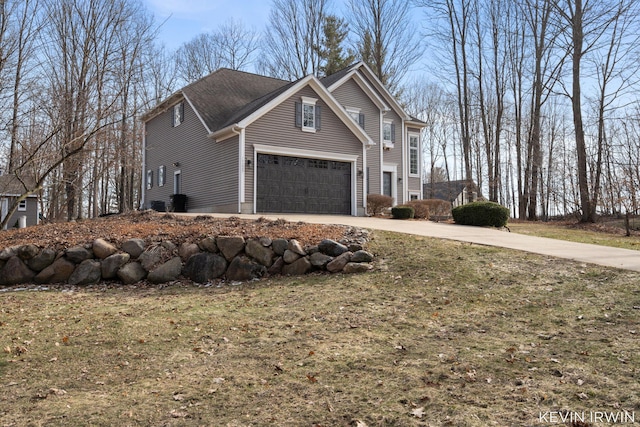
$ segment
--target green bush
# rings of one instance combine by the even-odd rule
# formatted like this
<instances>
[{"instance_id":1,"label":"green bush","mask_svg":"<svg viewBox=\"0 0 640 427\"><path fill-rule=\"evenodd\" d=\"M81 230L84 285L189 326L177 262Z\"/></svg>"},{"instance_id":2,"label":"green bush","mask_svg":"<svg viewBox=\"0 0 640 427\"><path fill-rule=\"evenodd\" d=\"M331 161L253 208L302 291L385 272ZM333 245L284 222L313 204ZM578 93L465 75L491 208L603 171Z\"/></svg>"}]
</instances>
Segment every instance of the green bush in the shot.
<instances>
[{"instance_id":1,"label":"green bush","mask_svg":"<svg viewBox=\"0 0 640 427\"><path fill-rule=\"evenodd\" d=\"M483 201L481 202L475 202L455 207L452 211L452 215L455 223L463 225L484 226L505 227L509 218L509 209L494 202Z\"/></svg>"},{"instance_id":2,"label":"green bush","mask_svg":"<svg viewBox=\"0 0 640 427\"><path fill-rule=\"evenodd\" d=\"M409 219L414 218L414 210L411 206L403 205L400 205L396 206L391 209L392 217L395 219Z\"/></svg>"}]
</instances>

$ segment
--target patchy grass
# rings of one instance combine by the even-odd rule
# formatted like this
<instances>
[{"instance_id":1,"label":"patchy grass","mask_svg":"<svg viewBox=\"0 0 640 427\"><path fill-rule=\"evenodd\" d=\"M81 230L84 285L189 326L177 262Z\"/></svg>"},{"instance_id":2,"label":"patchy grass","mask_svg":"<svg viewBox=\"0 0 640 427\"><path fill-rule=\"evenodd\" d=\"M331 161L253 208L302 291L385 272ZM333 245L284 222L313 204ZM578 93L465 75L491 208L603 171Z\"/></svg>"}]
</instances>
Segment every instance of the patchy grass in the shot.
<instances>
[{"instance_id":1,"label":"patchy grass","mask_svg":"<svg viewBox=\"0 0 640 427\"><path fill-rule=\"evenodd\" d=\"M493 248L377 231L369 248L378 255L376 271L366 274L273 279L234 287L206 288L181 284L161 289L111 288L92 290L0 293L0 415L1 426L133 425L176 426L351 426L524 426L549 425L539 416L549 411L634 411L640 420L640 356L637 350L640 315L640 274Z\"/></svg>"},{"instance_id":2,"label":"patchy grass","mask_svg":"<svg viewBox=\"0 0 640 427\"><path fill-rule=\"evenodd\" d=\"M594 229L587 229L575 224L534 222L520 221L522 222L511 222L507 225L512 232L569 241L636 250L640 250L640 236L637 232L627 238L624 233L624 229L616 227L597 224L590 226Z\"/></svg>"}]
</instances>

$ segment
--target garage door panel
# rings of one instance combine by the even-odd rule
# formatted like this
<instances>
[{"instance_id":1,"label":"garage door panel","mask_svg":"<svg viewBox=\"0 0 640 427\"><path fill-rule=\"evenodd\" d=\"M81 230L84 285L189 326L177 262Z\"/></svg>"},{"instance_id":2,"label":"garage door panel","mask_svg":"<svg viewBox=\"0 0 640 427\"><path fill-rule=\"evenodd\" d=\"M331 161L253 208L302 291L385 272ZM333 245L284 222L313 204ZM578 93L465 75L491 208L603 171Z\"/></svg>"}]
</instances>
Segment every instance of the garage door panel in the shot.
<instances>
[{"instance_id":1,"label":"garage door panel","mask_svg":"<svg viewBox=\"0 0 640 427\"><path fill-rule=\"evenodd\" d=\"M257 178L256 211L261 212L320 213L343 214L351 214L351 163L285 156L258 154L257 163Z\"/></svg>"}]
</instances>

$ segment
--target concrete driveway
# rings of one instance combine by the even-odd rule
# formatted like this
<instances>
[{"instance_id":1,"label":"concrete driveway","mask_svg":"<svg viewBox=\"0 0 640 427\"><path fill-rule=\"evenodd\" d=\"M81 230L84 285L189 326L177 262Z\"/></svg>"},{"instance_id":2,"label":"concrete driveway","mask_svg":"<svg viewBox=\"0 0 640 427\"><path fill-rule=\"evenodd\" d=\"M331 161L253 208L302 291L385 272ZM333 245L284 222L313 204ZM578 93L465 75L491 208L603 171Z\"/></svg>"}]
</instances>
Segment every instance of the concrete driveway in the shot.
<instances>
[{"instance_id":1,"label":"concrete driveway","mask_svg":"<svg viewBox=\"0 0 640 427\"><path fill-rule=\"evenodd\" d=\"M205 214L217 217L228 217L232 216L254 220L260 217L271 219L283 218L289 221L301 221L320 224L338 224L424 236L467 242L483 245L507 248L588 263L640 272L640 251L615 248L589 244L585 244L519 234L492 228L473 227L424 221L407 221L366 217L321 215L284 214L229 215L225 214ZM193 216L203 214L179 214Z\"/></svg>"}]
</instances>

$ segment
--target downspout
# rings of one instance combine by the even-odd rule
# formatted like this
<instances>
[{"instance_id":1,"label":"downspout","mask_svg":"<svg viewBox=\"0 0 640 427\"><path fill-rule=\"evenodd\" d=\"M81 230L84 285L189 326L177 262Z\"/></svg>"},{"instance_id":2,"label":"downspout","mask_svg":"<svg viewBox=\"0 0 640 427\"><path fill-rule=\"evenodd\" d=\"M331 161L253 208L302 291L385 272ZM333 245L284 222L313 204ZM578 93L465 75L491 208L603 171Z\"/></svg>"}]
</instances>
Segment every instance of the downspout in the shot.
<instances>
[{"instance_id":1,"label":"downspout","mask_svg":"<svg viewBox=\"0 0 640 427\"><path fill-rule=\"evenodd\" d=\"M379 194L384 194L383 169L384 171L384 147L383 149L384 141L383 129L384 125L384 116L387 110L381 109L380 111L379 134L380 166L378 178L379 182L379 187L380 191Z\"/></svg>"},{"instance_id":2,"label":"downspout","mask_svg":"<svg viewBox=\"0 0 640 427\"><path fill-rule=\"evenodd\" d=\"M362 172L363 172L361 176L362 182L362 206L364 210L364 215L367 216L367 196L368 192L367 183L367 158L366 154L368 145L363 143ZM357 217L357 211L356 214Z\"/></svg>"},{"instance_id":3,"label":"downspout","mask_svg":"<svg viewBox=\"0 0 640 427\"><path fill-rule=\"evenodd\" d=\"M144 122L143 137L142 165L141 184L141 199L139 209L143 210L145 205L146 189L146 179L147 181L146 174L146 122Z\"/></svg>"},{"instance_id":4,"label":"downspout","mask_svg":"<svg viewBox=\"0 0 640 427\"><path fill-rule=\"evenodd\" d=\"M245 129L237 126L232 127L232 132L239 135L239 144L238 174L239 178L238 197L238 214L242 213L242 205L245 201L245 175L246 171L245 166Z\"/></svg>"},{"instance_id":5,"label":"downspout","mask_svg":"<svg viewBox=\"0 0 640 427\"><path fill-rule=\"evenodd\" d=\"M402 173L402 204L407 203L408 191L408 169L407 147L406 148L407 141L407 133L405 127L405 120L401 118L401 127L402 131L401 142L402 146L401 147L402 163L401 161Z\"/></svg>"}]
</instances>

